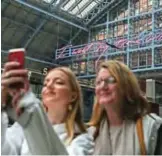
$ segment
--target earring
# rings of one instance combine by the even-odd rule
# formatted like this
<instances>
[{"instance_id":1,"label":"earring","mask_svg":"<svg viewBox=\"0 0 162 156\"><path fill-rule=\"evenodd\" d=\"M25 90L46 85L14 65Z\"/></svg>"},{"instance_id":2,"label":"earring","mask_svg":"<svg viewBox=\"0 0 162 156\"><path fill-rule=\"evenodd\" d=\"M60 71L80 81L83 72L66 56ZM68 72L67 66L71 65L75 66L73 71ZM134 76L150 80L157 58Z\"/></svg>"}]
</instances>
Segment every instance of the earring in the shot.
<instances>
[{"instance_id":1,"label":"earring","mask_svg":"<svg viewBox=\"0 0 162 156\"><path fill-rule=\"evenodd\" d=\"M69 105L68 108L69 111L73 110L72 109L72 105Z\"/></svg>"}]
</instances>

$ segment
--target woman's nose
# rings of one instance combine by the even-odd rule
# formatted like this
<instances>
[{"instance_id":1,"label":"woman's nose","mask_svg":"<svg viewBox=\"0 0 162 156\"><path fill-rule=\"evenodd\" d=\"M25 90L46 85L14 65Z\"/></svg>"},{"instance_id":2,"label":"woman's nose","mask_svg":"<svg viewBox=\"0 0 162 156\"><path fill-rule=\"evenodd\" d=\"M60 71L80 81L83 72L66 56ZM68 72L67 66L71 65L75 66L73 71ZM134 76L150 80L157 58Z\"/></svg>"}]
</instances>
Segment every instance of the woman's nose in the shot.
<instances>
[{"instance_id":1,"label":"woman's nose","mask_svg":"<svg viewBox=\"0 0 162 156\"><path fill-rule=\"evenodd\" d=\"M105 81L102 81L100 85L101 90L103 87L103 89L107 89L108 86Z\"/></svg>"},{"instance_id":2,"label":"woman's nose","mask_svg":"<svg viewBox=\"0 0 162 156\"><path fill-rule=\"evenodd\" d=\"M49 88L53 88L53 81L51 79L49 82L48 80L47 87Z\"/></svg>"}]
</instances>

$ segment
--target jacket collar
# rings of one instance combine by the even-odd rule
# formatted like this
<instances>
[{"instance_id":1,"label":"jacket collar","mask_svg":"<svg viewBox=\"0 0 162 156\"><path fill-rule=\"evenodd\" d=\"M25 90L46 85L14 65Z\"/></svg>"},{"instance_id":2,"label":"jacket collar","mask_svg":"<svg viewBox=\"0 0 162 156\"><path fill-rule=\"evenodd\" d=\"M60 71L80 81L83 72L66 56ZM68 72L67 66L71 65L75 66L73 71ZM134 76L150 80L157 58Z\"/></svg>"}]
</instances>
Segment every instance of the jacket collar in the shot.
<instances>
[{"instance_id":1,"label":"jacket collar","mask_svg":"<svg viewBox=\"0 0 162 156\"><path fill-rule=\"evenodd\" d=\"M56 124L52 126L56 133L58 134L62 134L67 133L67 131L65 123L60 123L62 124ZM76 123L75 125L75 133L80 133L80 131Z\"/></svg>"},{"instance_id":2,"label":"jacket collar","mask_svg":"<svg viewBox=\"0 0 162 156\"><path fill-rule=\"evenodd\" d=\"M60 123L62 124L57 124L52 126L56 133L59 135L66 133L67 133L66 127L65 123Z\"/></svg>"}]
</instances>

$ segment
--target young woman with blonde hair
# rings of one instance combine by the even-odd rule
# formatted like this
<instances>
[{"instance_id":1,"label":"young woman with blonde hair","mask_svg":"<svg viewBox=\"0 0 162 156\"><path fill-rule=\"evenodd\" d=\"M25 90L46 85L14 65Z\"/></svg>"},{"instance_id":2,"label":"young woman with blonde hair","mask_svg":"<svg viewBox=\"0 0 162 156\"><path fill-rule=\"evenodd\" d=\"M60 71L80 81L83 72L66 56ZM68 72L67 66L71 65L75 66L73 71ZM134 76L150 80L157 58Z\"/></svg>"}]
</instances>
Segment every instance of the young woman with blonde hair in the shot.
<instances>
[{"instance_id":1,"label":"young woman with blonde hair","mask_svg":"<svg viewBox=\"0 0 162 156\"><path fill-rule=\"evenodd\" d=\"M157 154L162 155L162 119L154 114L150 114L149 104L142 94L137 80L135 76L128 67L124 64L118 61L110 60L102 63L98 71L96 79L96 86L95 90L96 94L96 102L93 108L92 118L88 124L90 126L89 130L91 134L93 134L95 142L94 153L92 154L99 155L109 155L113 154L122 155L137 155L141 154L143 155L150 154L152 155Z\"/></svg>"},{"instance_id":2,"label":"young woman with blonde hair","mask_svg":"<svg viewBox=\"0 0 162 156\"><path fill-rule=\"evenodd\" d=\"M16 69L20 65L16 62L9 62L5 64L1 82L2 90L2 100L3 106L8 107L7 99L8 93L12 98L13 110L7 108L2 110L2 135L1 143L2 154L7 155L21 155L25 154L44 155L54 155L59 154L64 155L68 154L75 155L90 155L93 149L93 142L92 138L87 135L86 129L83 122L82 115L82 99L81 90L78 82L75 76L69 68L65 67L58 67L53 69L49 72L45 78L43 87L42 92L42 102L45 108L46 112L45 114L44 109L41 103L35 96L32 92L28 90L24 91L23 89L19 90L11 87L12 84L19 83L25 83L27 75L27 71L24 69ZM8 114L17 121L11 128L7 128L7 122L6 109ZM20 92L20 96L17 96L18 92ZM24 92L22 95L22 90ZM16 95L17 99L15 99ZM65 150L64 145L66 148Z\"/></svg>"}]
</instances>

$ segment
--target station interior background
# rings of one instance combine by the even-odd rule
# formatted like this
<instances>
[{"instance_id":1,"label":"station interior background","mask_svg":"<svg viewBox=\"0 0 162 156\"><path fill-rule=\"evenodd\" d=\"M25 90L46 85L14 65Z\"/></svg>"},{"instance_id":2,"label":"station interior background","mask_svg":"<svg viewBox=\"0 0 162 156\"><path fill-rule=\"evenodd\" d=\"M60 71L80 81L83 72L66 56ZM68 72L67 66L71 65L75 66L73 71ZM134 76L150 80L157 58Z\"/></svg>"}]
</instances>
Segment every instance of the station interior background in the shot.
<instances>
[{"instance_id":1,"label":"station interior background","mask_svg":"<svg viewBox=\"0 0 162 156\"><path fill-rule=\"evenodd\" d=\"M3 71L3 65L7 60L8 50L14 48L19 48L24 47L26 50L26 67L29 71L29 79L33 90L40 99L41 97L42 82L49 69L58 66L67 66L71 68L78 78L81 85L84 99L84 117L85 121L88 121L90 117L94 100L94 82L96 67L104 60L114 59L122 61L129 66L138 78L143 93L149 100L152 105L152 111L162 116L162 0L1 0L1 51L2 67L1 71Z\"/></svg>"}]
</instances>

